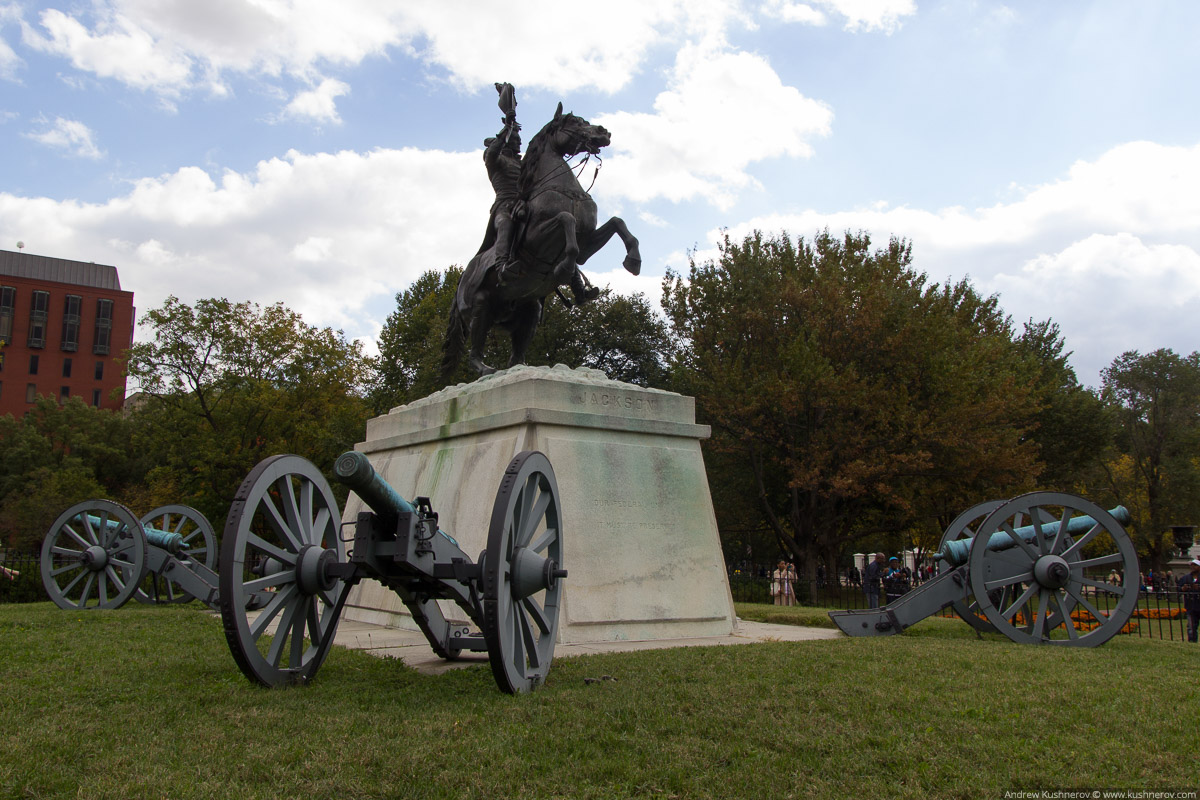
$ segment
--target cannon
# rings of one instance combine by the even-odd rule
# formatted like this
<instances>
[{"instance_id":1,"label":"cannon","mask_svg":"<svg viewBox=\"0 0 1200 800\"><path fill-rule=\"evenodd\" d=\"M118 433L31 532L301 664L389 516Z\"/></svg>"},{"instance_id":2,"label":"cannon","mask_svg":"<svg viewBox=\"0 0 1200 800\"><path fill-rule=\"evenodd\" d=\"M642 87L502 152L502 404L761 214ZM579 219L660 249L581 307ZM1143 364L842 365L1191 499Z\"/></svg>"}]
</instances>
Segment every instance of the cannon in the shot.
<instances>
[{"instance_id":1,"label":"cannon","mask_svg":"<svg viewBox=\"0 0 1200 800\"><path fill-rule=\"evenodd\" d=\"M1123 525L1130 521L1127 510L1119 506L1107 512L1084 498L1062 492L1033 492L1005 501L984 502L960 514L945 531L934 558L940 567L936 577L883 608L828 612L839 628L850 636L894 635L949 606L979 632L1001 633L1016 642L1088 647L1103 644L1122 630L1138 604L1138 564L1136 551ZM1122 577L1120 583L1109 582L1106 577L1115 566Z\"/></svg>"},{"instance_id":2,"label":"cannon","mask_svg":"<svg viewBox=\"0 0 1200 800\"><path fill-rule=\"evenodd\" d=\"M215 609L218 579L212 568L217 555L212 527L201 513L187 506L169 505L157 508L138 520L126 506L107 500L89 500L71 506L58 517L43 540L40 568L43 584L51 600L64 609L117 608L133 597L145 603L180 603L198 599Z\"/></svg>"},{"instance_id":3,"label":"cannon","mask_svg":"<svg viewBox=\"0 0 1200 800\"><path fill-rule=\"evenodd\" d=\"M341 536L341 514L330 486L316 465L296 455L273 456L258 464L241 484L227 518L220 555L220 604L224 630L235 661L249 680L268 687L307 683L315 676L331 645L351 587L364 578L373 578L397 594L439 657L455 660L463 651L486 652L499 689L512 694L531 691L544 682L553 657L562 592L562 533L558 488L550 462L540 451L522 451L508 465L492 506L486 549L473 561L452 536L441 529L428 497L409 503L377 474L365 456L352 450L336 459L334 473L371 510L358 513L350 539ZM450 601L464 612L471 625L450 622L438 601ZM260 611L248 609L247 598L256 593L267 593L270 599Z\"/></svg>"}]
</instances>

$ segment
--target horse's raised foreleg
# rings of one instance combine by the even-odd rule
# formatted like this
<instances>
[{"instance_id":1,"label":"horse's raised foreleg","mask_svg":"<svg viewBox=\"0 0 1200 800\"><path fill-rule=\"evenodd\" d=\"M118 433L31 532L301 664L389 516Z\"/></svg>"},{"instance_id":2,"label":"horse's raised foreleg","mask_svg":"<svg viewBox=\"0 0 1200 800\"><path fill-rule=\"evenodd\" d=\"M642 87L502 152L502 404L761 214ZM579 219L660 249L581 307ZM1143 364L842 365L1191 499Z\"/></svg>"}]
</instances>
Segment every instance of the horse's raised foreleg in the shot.
<instances>
[{"instance_id":1,"label":"horse's raised foreleg","mask_svg":"<svg viewBox=\"0 0 1200 800\"><path fill-rule=\"evenodd\" d=\"M624 268L632 274L637 276L640 272L641 262L638 239L630 233L623 219L614 216L596 229L591 236L586 238L580 243L577 264L583 264L593 255L606 245L614 234L619 236L626 247L627 253L623 263Z\"/></svg>"}]
</instances>

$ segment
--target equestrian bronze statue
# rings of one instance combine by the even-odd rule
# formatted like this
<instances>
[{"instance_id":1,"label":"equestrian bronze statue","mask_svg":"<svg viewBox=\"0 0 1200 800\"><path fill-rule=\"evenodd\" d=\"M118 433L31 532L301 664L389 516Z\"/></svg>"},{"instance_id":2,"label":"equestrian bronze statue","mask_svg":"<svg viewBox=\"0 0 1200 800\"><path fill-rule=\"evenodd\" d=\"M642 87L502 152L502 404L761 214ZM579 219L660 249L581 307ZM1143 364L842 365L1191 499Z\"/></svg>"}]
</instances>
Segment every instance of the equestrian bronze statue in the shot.
<instances>
[{"instance_id":1,"label":"equestrian bronze statue","mask_svg":"<svg viewBox=\"0 0 1200 800\"><path fill-rule=\"evenodd\" d=\"M559 287L570 286L575 303L591 302L599 294L578 268L617 234L628 251L622 266L636 276L641 264L638 242L618 216L597 227L597 205L580 183L567 159L583 153L587 159L611 143L608 131L572 114L564 114L560 102L553 119L534 136L523 159L520 154L521 140L515 114L515 94L510 84L497 84L505 125L496 137L485 140L484 160L496 195L482 247L469 263L459 283L451 312L444 345L443 374L449 377L461 357L464 342L469 342L468 364L482 376L496 371L482 360L489 330L498 325L510 333L512 344L509 367L522 364L548 295L555 292L570 305Z\"/></svg>"}]
</instances>

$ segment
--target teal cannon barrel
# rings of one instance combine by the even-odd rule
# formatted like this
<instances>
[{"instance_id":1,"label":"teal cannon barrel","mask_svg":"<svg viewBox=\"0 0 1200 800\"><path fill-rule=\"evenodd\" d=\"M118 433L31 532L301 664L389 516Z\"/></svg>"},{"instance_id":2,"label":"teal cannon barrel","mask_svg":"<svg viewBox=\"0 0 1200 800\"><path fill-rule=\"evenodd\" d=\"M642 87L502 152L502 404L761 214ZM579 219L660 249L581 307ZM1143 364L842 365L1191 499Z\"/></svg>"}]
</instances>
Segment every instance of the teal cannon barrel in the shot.
<instances>
[{"instance_id":1,"label":"teal cannon barrel","mask_svg":"<svg viewBox=\"0 0 1200 800\"><path fill-rule=\"evenodd\" d=\"M182 534L161 530L147 526L142 526L147 542L151 545L167 551L176 556L183 550L188 549L188 545L184 543ZM89 521L93 527L101 526L101 519L93 515L88 515ZM121 524L115 520L107 520L106 527L112 530Z\"/></svg>"},{"instance_id":2,"label":"teal cannon barrel","mask_svg":"<svg viewBox=\"0 0 1200 800\"><path fill-rule=\"evenodd\" d=\"M954 568L966 563L969 559L974 537L948 541L932 558L936 561L945 561ZM1076 536L1084 534L1097 523L1091 516L1079 516L1067 521L1067 535ZM987 549L993 551L1001 551L1017 545L1007 531L998 531L989 537ZM1014 529L1014 533L1023 540L1031 544L1035 542L1038 534L1032 524ZM1131 519L1129 512L1124 506L1118 506L1108 511L1120 525L1127 525ZM1058 532L1059 520L1040 525L1040 533L1043 538L1052 538Z\"/></svg>"},{"instance_id":3,"label":"teal cannon barrel","mask_svg":"<svg viewBox=\"0 0 1200 800\"><path fill-rule=\"evenodd\" d=\"M387 529L393 528L402 513L416 514L418 510L390 486L374 469L364 454L356 451L348 451L339 456L334 465L334 471L337 479L355 492L380 519ZM439 534L457 545L454 539L439 529Z\"/></svg>"}]
</instances>

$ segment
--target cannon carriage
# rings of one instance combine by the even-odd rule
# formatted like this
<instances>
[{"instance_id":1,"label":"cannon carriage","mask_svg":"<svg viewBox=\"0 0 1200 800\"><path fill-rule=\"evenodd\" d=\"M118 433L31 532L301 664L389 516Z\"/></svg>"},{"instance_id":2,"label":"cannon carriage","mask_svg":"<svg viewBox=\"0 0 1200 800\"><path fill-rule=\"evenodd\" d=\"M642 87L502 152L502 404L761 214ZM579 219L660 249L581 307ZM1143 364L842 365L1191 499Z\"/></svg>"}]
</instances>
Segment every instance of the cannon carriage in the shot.
<instances>
[{"instance_id":1,"label":"cannon carriage","mask_svg":"<svg viewBox=\"0 0 1200 800\"><path fill-rule=\"evenodd\" d=\"M829 612L840 630L851 636L893 635L948 607L979 632L1001 633L1016 642L1089 647L1104 643L1121 631L1135 611L1138 597L1136 551L1123 525L1129 522L1128 510L1120 507L1107 511L1081 497L1055 492L1032 492L1007 501L982 503L964 512L944 531L937 554L938 576L882 608ZM1110 582L1105 576L1115 568L1122 577L1120 583Z\"/></svg>"},{"instance_id":2,"label":"cannon carriage","mask_svg":"<svg viewBox=\"0 0 1200 800\"><path fill-rule=\"evenodd\" d=\"M132 598L145 603L180 603L198 599L213 609L217 607L218 577L213 569L218 552L212 526L198 510L182 505L162 505L139 519L126 507L110 500L89 500L71 506L58 517L43 540L40 569L44 588L51 600L63 609L118 608Z\"/></svg>"},{"instance_id":3,"label":"cannon carriage","mask_svg":"<svg viewBox=\"0 0 1200 800\"><path fill-rule=\"evenodd\" d=\"M252 681L270 687L306 683L314 677L328 653L351 588L365 577L377 580L398 595L438 656L455 660L463 651L486 652L499 689L509 693L529 692L544 681L553 657L562 593L562 532L558 488L550 462L541 452L524 451L510 461L494 500L486 548L474 561L438 523L438 516L426 497L410 503L383 480L361 452L347 452L335 461L334 475L360 497L369 510L358 514L349 535L343 535L340 510L328 482L312 463L293 455L274 456L260 463L243 482L229 511L220 554L222 620L229 646L242 672ZM451 601L470 620L466 626L448 619L439 601ZM247 599L262 592L270 598L261 610L247 609Z\"/></svg>"}]
</instances>

